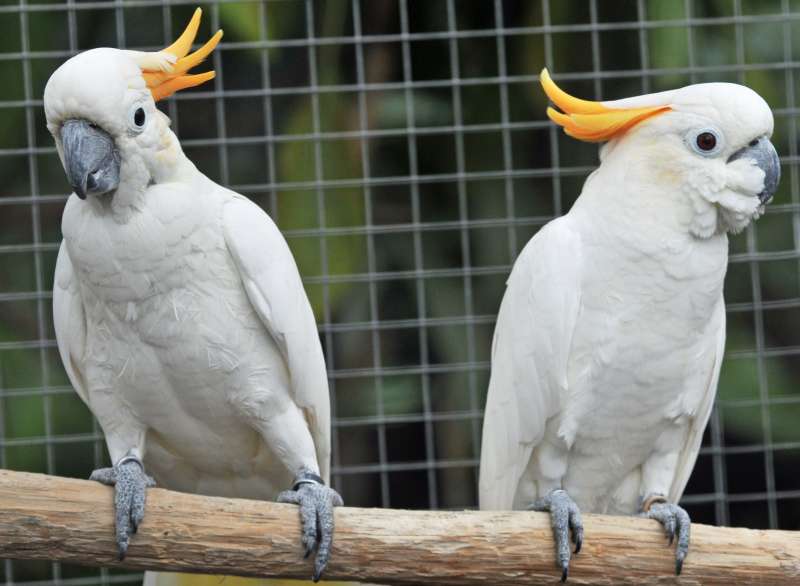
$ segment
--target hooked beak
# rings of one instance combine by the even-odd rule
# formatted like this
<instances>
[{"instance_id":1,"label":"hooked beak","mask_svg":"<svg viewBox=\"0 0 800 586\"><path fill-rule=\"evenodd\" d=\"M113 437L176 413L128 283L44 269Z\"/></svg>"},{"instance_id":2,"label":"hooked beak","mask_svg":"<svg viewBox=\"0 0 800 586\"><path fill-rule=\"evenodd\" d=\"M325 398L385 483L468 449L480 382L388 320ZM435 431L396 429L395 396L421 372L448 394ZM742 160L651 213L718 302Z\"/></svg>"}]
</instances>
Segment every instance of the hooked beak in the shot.
<instances>
[{"instance_id":1,"label":"hooked beak","mask_svg":"<svg viewBox=\"0 0 800 586\"><path fill-rule=\"evenodd\" d=\"M747 146L735 152L727 161L729 163L737 159L744 158L753 160L758 167L765 173L763 190L757 195L762 204L769 203L777 189L780 181L781 173L779 158L776 150L772 143L765 137L761 138Z\"/></svg>"},{"instance_id":2,"label":"hooked beak","mask_svg":"<svg viewBox=\"0 0 800 586\"><path fill-rule=\"evenodd\" d=\"M63 123L61 130L61 141L63 146L64 164L67 177L76 195L83 200L88 195L101 195L115 190L119 186L120 159L113 140L109 134L100 128L82 119L71 119Z\"/></svg>"}]
</instances>

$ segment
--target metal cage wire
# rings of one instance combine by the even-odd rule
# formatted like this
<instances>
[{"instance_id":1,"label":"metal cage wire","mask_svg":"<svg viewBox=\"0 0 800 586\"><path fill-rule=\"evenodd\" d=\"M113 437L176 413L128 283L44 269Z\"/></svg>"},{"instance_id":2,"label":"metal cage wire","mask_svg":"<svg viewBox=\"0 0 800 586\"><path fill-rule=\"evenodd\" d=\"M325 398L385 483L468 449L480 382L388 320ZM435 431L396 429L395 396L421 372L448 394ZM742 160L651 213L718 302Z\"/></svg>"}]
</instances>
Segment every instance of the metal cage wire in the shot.
<instances>
[{"instance_id":1,"label":"metal cage wire","mask_svg":"<svg viewBox=\"0 0 800 586\"><path fill-rule=\"evenodd\" d=\"M588 0L583 22L560 22L555 1L538 0L517 11L510 0L484 1L480 28L463 28L459 14L476 9L474 2L435 0L439 26L416 30L419 1L386 0L384 28L372 24L367 0L339 1L347 22L332 36L321 22L329 5L306 0L204 1L206 26L216 31L231 6L256 16L250 36L229 32L212 59L217 76L211 84L166 101L166 110L187 153L213 179L255 199L274 217L295 252L317 316L329 373L333 410L333 483L351 505L457 508L475 506L482 409L489 367L489 343L505 277L523 244L543 223L567 210L596 161L595 148L571 142L546 120L535 69L510 68L511 47L528 42L541 47L542 61L564 85L595 99L624 97L617 84L634 94L666 89L661 84L724 79L754 86L782 77L781 104L773 104L784 175L781 194L756 226L733 238L726 295L734 336L729 342L720 393L684 503L697 521L797 528L800 489L780 472L800 451L800 432L783 420L800 404L790 363L800 354L800 340L774 333L776 320L793 323L800 299L796 284L770 291L776 270L797 283L800 253L795 44L800 43L800 13L792 0L764 3L721 0L721 14L706 15L705 3L675 2L679 16L654 17L653 1L622 2L625 19L606 20L604 3ZM0 308L0 384L0 467L77 475L104 464L106 456L100 427L91 421L60 370L49 310L54 262L60 239L56 222L67 197L49 178L61 173L55 149L43 130L41 82L58 63L86 47L80 44L84 21L114 17L108 45L152 50L172 39L196 0L43 3L23 0L0 6L0 27L17 30L19 46L0 53L0 71L21 68L19 91L0 91L0 117L19 120L23 142L0 144L0 163L28 181L0 194ZM0 571L5 584L134 584L141 575L52 564L5 560ZM664 30L685 31L684 64L654 59L652 38ZM732 33L731 60L710 62L698 35L722 28ZM56 15L66 21L66 46L32 41L41 15ZM142 42L125 23L136 10L158 15L161 38ZM605 57L609 42L628 35L637 65L619 69ZM584 66L571 69L557 56L565 35L580 35ZM346 53L353 68L333 80L321 62L330 47ZM231 86L237 55L248 55L257 78L249 87ZM496 55L491 66L477 72L465 46L472 44ZM419 50L448 71L440 76L419 75ZM184 122L194 107L212 122L202 136ZM247 102L262 122L241 128L234 111ZM749 55L752 30L771 31L761 42L771 49ZM288 13L296 24L286 36L269 22ZM472 90L494 97L484 112L475 113ZM445 150L449 164L429 165L431 150ZM238 159L252 148L261 161L243 168ZM492 150L493 167L474 154L481 147ZM404 161L388 173L381 153ZM747 376L750 393L726 391ZM394 77L374 73L388 62L397 64ZM352 176L336 175L340 159L352 168ZM548 153L544 163L530 155L532 146ZM332 125L330 111L351 113ZM302 162L303 172L294 172L286 159ZM507 21L521 12L531 17L523 23ZM41 376L20 376L22 369L37 369ZM295 128L285 121L302 109ZM69 414L91 423L72 426ZM443 114L430 115L431 97ZM377 106L391 110L386 124ZM285 74L286 67L302 69L305 74Z\"/></svg>"}]
</instances>

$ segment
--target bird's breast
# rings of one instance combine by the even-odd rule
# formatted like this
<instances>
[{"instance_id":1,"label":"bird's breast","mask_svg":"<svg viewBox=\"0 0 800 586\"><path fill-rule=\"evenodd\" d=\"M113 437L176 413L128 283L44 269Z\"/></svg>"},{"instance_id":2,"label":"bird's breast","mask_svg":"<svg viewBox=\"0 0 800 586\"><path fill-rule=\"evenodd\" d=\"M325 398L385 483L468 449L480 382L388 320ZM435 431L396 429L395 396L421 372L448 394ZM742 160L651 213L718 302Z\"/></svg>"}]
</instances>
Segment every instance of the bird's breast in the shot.
<instances>
[{"instance_id":1,"label":"bird's breast","mask_svg":"<svg viewBox=\"0 0 800 586\"><path fill-rule=\"evenodd\" d=\"M559 435L587 455L615 454L622 468L640 464L665 428L695 412L709 382L721 326L717 311L722 299L722 290L725 271L725 254L715 242L710 247L673 246L662 243L646 252L608 248L590 251L581 291L581 306L572 340L568 369L568 395L560 420Z\"/></svg>"}]
</instances>

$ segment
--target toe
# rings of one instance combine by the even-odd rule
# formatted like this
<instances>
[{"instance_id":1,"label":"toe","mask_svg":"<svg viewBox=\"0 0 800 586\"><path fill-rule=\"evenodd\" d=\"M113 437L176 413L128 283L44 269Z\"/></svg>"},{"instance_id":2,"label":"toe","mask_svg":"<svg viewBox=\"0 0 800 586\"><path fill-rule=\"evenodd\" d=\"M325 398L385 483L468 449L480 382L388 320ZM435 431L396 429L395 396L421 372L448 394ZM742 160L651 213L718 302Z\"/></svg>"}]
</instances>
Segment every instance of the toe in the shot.
<instances>
[{"instance_id":1,"label":"toe","mask_svg":"<svg viewBox=\"0 0 800 586\"><path fill-rule=\"evenodd\" d=\"M116 474L113 468L102 468L93 471L90 476L90 480L96 481L108 485L114 485L116 481Z\"/></svg>"},{"instance_id":2,"label":"toe","mask_svg":"<svg viewBox=\"0 0 800 586\"><path fill-rule=\"evenodd\" d=\"M578 554L582 548L583 538L583 527L581 526L574 530L573 531L573 540L575 545L574 554Z\"/></svg>"},{"instance_id":3,"label":"toe","mask_svg":"<svg viewBox=\"0 0 800 586\"><path fill-rule=\"evenodd\" d=\"M577 505L563 489L558 489L552 491L545 496L539 498L529 506L528 510L549 511L556 549L556 564L562 570L561 578L562 582L567 580L571 556L570 545L570 532L572 541L575 545L574 553L577 554L581 550L583 541L583 528L580 510Z\"/></svg>"},{"instance_id":4,"label":"toe","mask_svg":"<svg viewBox=\"0 0 800 586\"><path fill-rule=\"evenodd\" d=\"M120 561L124 560L128 549L129 541L127 535L121 537L118 533L117 537L118 555L118 560Z\"/></svg>"},{"instance_id":5,"label":"toe","mask_svg":"<svg viewBox=\"0 0 800 586\"><path fill-rule=\"evenodd\" d=\"M332 503L328 501L323 501L317 511L317 519L320 532L320 540L315 561L315 566L314 581L318 581L328 563L332 545L334 530L334 516Z\"/></svg>"},{"instance_id":6,"label":"toe","mask_svg":"<svg viewBox=\"0 0 800 586\"><path fill-rule=\"evenodd\" d=\"M120 559L124 558L128 549L130 538L137 530L144 517L146 490L148 483L148 478L144 473L139 462L130 461L117 466L112 472L115 479L115 515L116 537Z\"/></svg>"},{"instance_id":7,"label":"toe","mask_svg":"<svg viewBox=\"0 0 800 586\"><path fill-rule=\"evenodd\" d=\"M582 546L584 529L582 523L582 519L578 507L573 503L571 503L569 511L569 524L572 534L572 540L575 545L574 554L578 554L580 551Z\"/></svg>"},{"instance_id":8,"label":"toe","mask_svg":"<svg viewBox=\"0 0 800 586\"><path fill-rule=\"evenodd\" d=\"M115 517L116 533L116 539L118 546L120 560L124 559L128 548L129 538L131 531L131 513L130 503L126 501L121 503L118 499L116 506L116 513Z\"/></svg>"},{"instance_id":9,"label":"toe","mask_svg":"<svg viewBox=\"0 0 800 586\"><path fill-rule=\"evenodd\" d=\"M312 577L312 581L316 583L320 580L323 573L327 565L328 556L322 556L318 554L315 560L314 567L314 572Z\"/></svg>"},{"instance_id":10,"label":"toe","mask_svg":"<svg viewBox=\"0 0 800 586\"><path fill-rule=\"evenodd\" d=\"M562 504L554 502L551 506L551 518L556 544L558 566L562 568L562 576L564 579L568 572L569 561L571 556L569 542L570 542L569 529L569 512L566 506L562 506Z\"/></svg>"},{"instance_id":11,"label":"toe","mask_svg":"<svg viewBox=\"0 0 800 586\"><path fill-rule=\"evenodd\" d=\"M316 545L318 536L317 525L316 503L313 499L302 496L300 504L300 509L302 532L301 541L304 548L304 557L309 557Z\"/></svg>"},{"instance_id":12,"label":"toe","mask_svg":"<svg viewBox=\"0 0 800 586\"><path fill-rule=\"evenodd\" d=\"M676 527L676 518L674 515L670 515L664 519L664 526L665 532L668 538L670 546L673 543L675 535Z\"/></svg>"},{"instance_id":13,"label":"toe","mask_svg":"<svg viewBox=\"0 0 800 586\"><path fill-rule=\"evenodd\" d=\"M131 510L131 527L132 533L136 533L138 530L139 525L140 525L144 518L145 501L144 498L135 498Z\"/></svg>"},{"instance_id":14,"label":"toe","mask_svg":"<svg viewBox=\"0 0 800 586\"><path fill-rule=\"evenodd\" d=\"M278 495L277 502L282 503L294 504L296 505L300 503L299 495L296 491L288 490L287 491L283 491Z\"/></svg>"},{"instance_id":15,"label":"toe","mask_svg":"<svg viewBox=\"0 0 800 586\"><path fill-rule=\"evenodd\" d=\"M690 538L690 527L691 523L688 514L679 506L676 514L677 524L677 536L676 559L676 574L680 574L684 560L688 553Z\"/></svg>"}]
</instances>

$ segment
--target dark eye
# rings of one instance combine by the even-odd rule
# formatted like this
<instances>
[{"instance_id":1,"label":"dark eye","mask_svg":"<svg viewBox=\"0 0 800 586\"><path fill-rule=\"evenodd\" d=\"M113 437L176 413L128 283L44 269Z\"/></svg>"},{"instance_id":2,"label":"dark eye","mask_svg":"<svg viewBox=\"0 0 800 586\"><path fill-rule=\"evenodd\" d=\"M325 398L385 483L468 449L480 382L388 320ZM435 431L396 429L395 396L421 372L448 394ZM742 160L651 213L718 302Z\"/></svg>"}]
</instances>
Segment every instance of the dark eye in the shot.
<instances>
[{"instance_id":1,"label":"dark eye","mask_svg":"<svg viewBox=\"0 0 800 586\"><path fill-rule=\"evenodd\" d=\"M702 151L712 151L716 147L717 143L717 138L713 133L709 132L702 132L697 136L696 140L696 144L698 148Z\"/></svg>"},{"instance_id":2,"label":"dark eye","mask_svg":"<svg viewBox=\"0 0 800 586\"><path fill-rule=\"evenodd\" d=\"M141 107L135 110L133 119L134 123L137 127L143 127L146 119L145 112Z\"/></svg>"}]
</instances>

